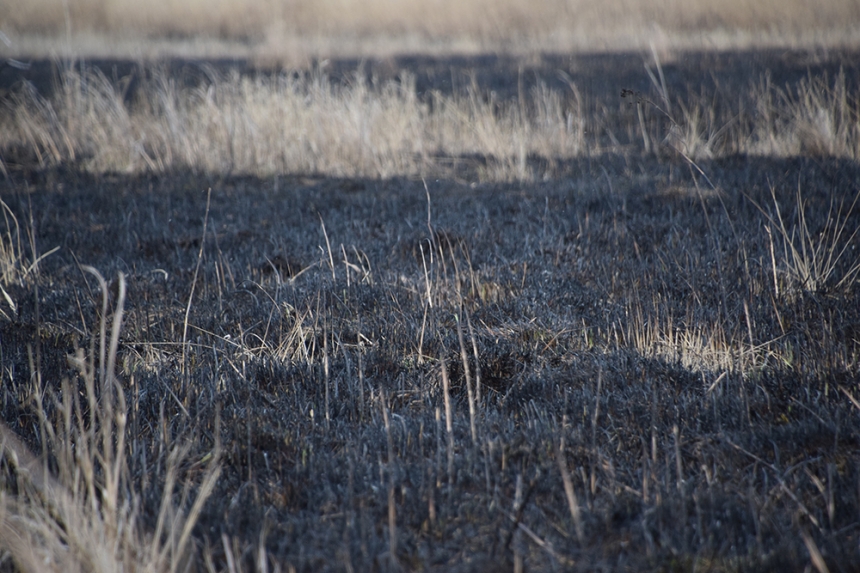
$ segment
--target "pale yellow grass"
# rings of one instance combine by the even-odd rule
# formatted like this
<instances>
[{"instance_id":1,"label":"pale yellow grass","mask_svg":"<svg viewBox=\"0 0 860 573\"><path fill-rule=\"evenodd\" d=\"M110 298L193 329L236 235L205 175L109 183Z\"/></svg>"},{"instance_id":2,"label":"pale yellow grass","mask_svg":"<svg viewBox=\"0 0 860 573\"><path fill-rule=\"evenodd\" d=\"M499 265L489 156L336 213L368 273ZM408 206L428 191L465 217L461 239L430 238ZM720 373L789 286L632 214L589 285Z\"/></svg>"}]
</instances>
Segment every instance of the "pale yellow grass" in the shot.
<instances>
[{"instance_id":1,"label":"pale yellow grass","mask_svg":"<svg viewBox=\"0 0 860 573\"><path fill-rule=\"evenodd\" d=\"M207 72L214 82L198 89L178 88L165 72L154 71L135 101L125 102L119 88L98 71L64 72L57 91L48 99L26 88L14 93L0 119L0 169L6 171L31 164L43 168L68 164L90 172L161 173L187 169L197 173L271 175L281 173L311 173L338 177L453 176L468 172L485 181L518 181L555 176L563 161L595 152L621 151L600 138L606 119L586 108L575 83L559 91L540 84L511 101L500 101L476 84L455 96L434 92L419 98L412 75L403 72L398 80L368 81L360 71L343 83L334 83L321 71L255 77L221 76L214 70ZM747 98L758 106L749 112L716 111L718 102L702 97L673 101L671 121L623 126L627 130L648 129L648 138L664 150L669 146L693 161L738 153L775 156L824 155L856 159L860 156L860 111L857 98L841 74L834 78L809 78L794 88L776 88L764 80L751 79ZM650 101L645 100L646 113L666 119Z\"/></svg>"},{"instance_id":2,"label":"pale yellow grass","mask_svg":"<svg viewBox=\"0 0 860 573\"><path fill-rule=\"evenodd\" d=\"M129 0L1 0L0 5L0 28L10 39L9 54L68 53L77 56L115 55L136 56L178 52L200 56L224 53L289 60L342 55L369 56L408 52L562 51L579 50L640 49L656 42L667 48L722 48L779 45L855 45L860 35L860 4L852 0L813 3L803 0L728 0L721 2L670 0L618 0L602 2L583 0L545 0L537 3L520 0L371 0L259 0L251 4L234 0L154 0L146 3ZM212 39L229 43L220 49Z\"/></svg>"},{"instance_id":3,"label":"pale yellow grass","mask_svg":"<svg viewBox=\"0 0 860 573\"><path fill-rule=\"evenodd\" d=\"M857 158L860 154L860 112L857 95L848 89L844 73L840 72L835 78L820 77L803 79L795 91L773 86L769 77L764 77L755 89L756 113L756 122L753 136L744 147L743 151L766 155L787 156L805 154Z\"/></svg>"},{"instance_id":4,"label":"pale yellow grass","mask_svg":"<svg viewBox=\"0 0 860 573\"><path fill-rule=\"evenodd\" d=\"M264 175L286 172L317 173L341 177L387 177L437 172L460 156L486 157L486 176L490 179L523 179L531 177L526 156L569 157L582 153L584 124L577 100L540 86L520 105L483 100L476 87L463 97L434 96L431 102L419 101L412 76L371 86L359 73L347 85L334 85L321 73L250 79L236 76L219 79L207 88L180 91L165 74L157 74L138 103L126 105L117 89L99 72L65 73L58 94L49 100L28 92L18 93L3 124L0 148L30 150L41 167L72 163L93 172L164 172L180 168L209 173L249 173Z\"/></svg>"}]
</instances>

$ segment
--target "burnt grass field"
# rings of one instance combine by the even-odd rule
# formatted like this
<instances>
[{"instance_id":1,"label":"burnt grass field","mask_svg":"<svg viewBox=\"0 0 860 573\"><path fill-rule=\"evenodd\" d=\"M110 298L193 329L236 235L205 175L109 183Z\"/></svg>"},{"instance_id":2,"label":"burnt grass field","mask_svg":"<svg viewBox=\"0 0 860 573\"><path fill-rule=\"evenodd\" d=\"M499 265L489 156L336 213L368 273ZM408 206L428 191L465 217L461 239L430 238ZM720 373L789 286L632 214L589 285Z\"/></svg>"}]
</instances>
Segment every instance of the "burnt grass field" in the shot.
<instances>
[{"instance_id":1,"label":"burnt grass field","mask_svg":"<svg viewBox=\"0 0 860 573\"><path fill-rule=\"evenodd\" d=\"M650 571L852 571L860 569L860 263L860 205L850 209L860 187L858 161L812 152L790 157L732 154L691 162L656 138L652 152L644 153L634 105L620 100L622 88L647 93L653 88L638 55L536 63L545 70L501 58L441 61L419 59L366 64L381 74L410 65L424 89L456 90L467 69L502 99L563 63L590 101L605 101L601 137L618 140L573 160L527 157L538 178L509 184L480 181L481 157L451 158L451 169L422 178L340 179L312 173L264 177L173 172L137 175L86 173L72 165L38 170L19 149L0 184L6 219L4 245L19 249L23 263L5 284L0 324L1 420L57 473L61 462L46 427L62 425L62 403L88 392L69 355L98 356L103 294L89 264L108 281L107 326L120 300L120 272L127 291L115 368L127 408L121 495L136 501L143 530L155 531L164 496L186 512L208 466L220 463L221 473L192 531L191 570L402 571L607 570ZM770 68L778 83L796 82L811 74L832 74L858 60L850 55L757 54L696 55L665 68L671 90L696 92L714 83L724 90ZM4 456L0 481L8 495L23 495L19 467Z\"/></svg>"}]
</instances>

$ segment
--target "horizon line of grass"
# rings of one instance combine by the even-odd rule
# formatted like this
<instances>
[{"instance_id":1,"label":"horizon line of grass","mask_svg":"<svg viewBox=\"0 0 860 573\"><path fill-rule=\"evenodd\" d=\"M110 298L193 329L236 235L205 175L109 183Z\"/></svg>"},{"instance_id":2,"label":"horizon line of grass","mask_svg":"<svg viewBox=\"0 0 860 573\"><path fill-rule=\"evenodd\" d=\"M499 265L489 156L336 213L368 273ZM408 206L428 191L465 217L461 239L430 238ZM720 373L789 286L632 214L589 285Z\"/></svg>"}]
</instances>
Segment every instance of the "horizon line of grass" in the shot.
<instances>
[{"instance_id":1,"label":"horizon line of grass","mask_svg":"<svg viewBox=\"0 0 860 573\"><path fill-rule=\"evenodd\" d=\"M0 27L12 50L47 50L74 51L94 42L110 54L112 45L133 39L140 54L164 39L177 39L188 44L222 41L260 57L299 59L352 53L435 52L451 48L468 51L507 50L515 51L621 49L646 48L653 42L666 46L695 45L713 47L780 45L838 45L846 42L856 44L860 7L849 0L835 0L813 8L802 0L766 0L753 3L742 0L715 3L674 0L623 0L610 3L596 3L585 0L548 0L535 5L516 0L434 0L430 2L395 3L385 0L366 2L335 0L262 0L250 6L235 0L173 2L158 0L143 5L121 0L80 0L72 3L55 0L3 0L0 4Z\"/></svg>"}]
</instances>

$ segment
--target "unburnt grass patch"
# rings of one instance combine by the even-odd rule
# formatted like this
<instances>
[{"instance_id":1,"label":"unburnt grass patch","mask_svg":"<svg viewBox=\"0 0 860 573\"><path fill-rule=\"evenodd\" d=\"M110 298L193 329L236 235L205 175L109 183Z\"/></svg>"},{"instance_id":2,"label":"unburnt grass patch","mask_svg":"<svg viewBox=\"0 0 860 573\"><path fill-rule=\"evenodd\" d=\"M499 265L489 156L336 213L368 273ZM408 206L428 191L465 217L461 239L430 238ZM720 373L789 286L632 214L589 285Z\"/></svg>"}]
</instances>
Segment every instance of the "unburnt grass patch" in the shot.
<instances>
[{"instance_id":1,"label":"unburnt grass patch","mask_svg":"<svg viewBox=\"0 0 860 573\"><path fill-rule=\"evenodd\" d=\"M722 60L706 52L678 53L669 60L655 49L638 56L583 55L573 56L448 58L440 62L416 57L389 62L321 64L310 71L258 69L249 63L181 62L112 66L110 62L74 62L61 66L38 62L32 71L16 71L2 76L4 113L0 118L0 172L5 174L72 166L76 171L165 174L187 170L200 174L275 176L287 172L344 178L439 177L463 181L522 182L575 176L578 158L642 150L647 154L682 155L695 162L747 154L786 158L802 155L857 159L860 137L856 54L848 50L811 63L805 52L727 53Z\"/></svg>"}]
</instances>

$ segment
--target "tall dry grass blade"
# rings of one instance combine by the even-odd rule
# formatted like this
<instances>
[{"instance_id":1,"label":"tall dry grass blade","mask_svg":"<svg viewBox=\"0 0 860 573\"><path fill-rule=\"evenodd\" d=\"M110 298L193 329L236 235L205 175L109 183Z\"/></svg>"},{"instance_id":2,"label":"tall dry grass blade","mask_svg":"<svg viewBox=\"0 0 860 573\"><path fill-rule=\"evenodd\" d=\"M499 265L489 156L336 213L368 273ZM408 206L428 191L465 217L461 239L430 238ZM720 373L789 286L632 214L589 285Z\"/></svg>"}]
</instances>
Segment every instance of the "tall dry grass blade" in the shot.
<instances>
[{"instance_id":1,"label":"tall dry grass blade","mask_svg":"<svg viewBox=\"0 0 860 573\"><path fill-rule=\"evenodd\" d=\"M197 260L186 307L183 324L181 367L181 374L183 378L183 386L186 382L184 379L186 375L187 336L190 312L200 267L204 250L209 214L211 199L211 186L207 192L207 199L199 251L198 252Z\"/></svg>"},{"instance_id":2,"label":"tall dry grass blade","mask_svg":"<svg viewBox=\"0 0 860 573\"><path fill-rule=\"evenodd\" d=\"M461 299L460 314L455 315L455 320L457 327L458 340L460 348L460 355L463 366L466 385L470 420L470 431L473 448L477 448L478 441L476 423L475 392L472 383L472 378L468 361L468 356L464 340L461 314L466 312Z\"/></svg>"},{"instance_id":3,"label":"tall dry grass blade","mask_svg":"<svg viewBox=\"0 0 860 573\"><path fill-rule=\"evenodd\" d=\"M559 469L561 475L569 510L574 523L577 540L581 545L584 540L584 531L579 504L575 491L570 473L564 455L564 440L562 439L556 452L556 458Z\"/></svg>"},{"instance_id":4,"label":"tall dry grass blade","mask_svg":"<svg viewBox=\"0 0 860 573\"><path fill-rule=\"evenodd\" d=\"M388 478L388 489L387 487L389 550L389 557L392 567L397 567L398 562L397 557L397 528L395 495L394 452L393 438L390 425L388 406L386 395L384 388L380 388L380 405L382 412L387 443L387 462L386 466Z\"/></svg>"},{"instance_id":5,"label":"tall dry grass blade","mask_svg":"<svg viewBox=\"0 0 860 573\"><path fill-rule=\"evenodd\" d=\"M179 558L174 557L170 563L170 573L175 572L184 561L193 529L200 517L204 504L212 494L214 490L221 472L220 453L217 447L215 452L198 490L192 506L184 520L175 553Z\"/></svg>"},{"instance_id":6,"label":"tall dry grass blade","mask_svg":"<svg viewBox=\"0 0 860 573\"><path fill-rule=\"evenodd\" d=\"M809 553L812 564L818 573L829 573L830 571L817 545L814 540L807 531L801 528L801 537Z\"/></svg>"},{"instance_id":7,"label":"tall dry grass blade","mask_svg":"<svg viewBox=\"0 0 860 573\"><path fill-rule=\"evenodd\" d=\"M443 388L447 442L447 458L448 490L449 500L453 491L454 473L454 464L455 444L453 432L453 414L450 395L450 386L447 368L447 363L444 356L440 356L440 361L441 373L443 384Z\"/></svg>"}]
</instances>

